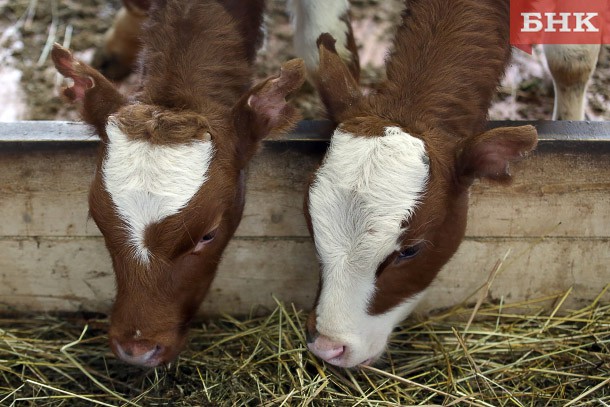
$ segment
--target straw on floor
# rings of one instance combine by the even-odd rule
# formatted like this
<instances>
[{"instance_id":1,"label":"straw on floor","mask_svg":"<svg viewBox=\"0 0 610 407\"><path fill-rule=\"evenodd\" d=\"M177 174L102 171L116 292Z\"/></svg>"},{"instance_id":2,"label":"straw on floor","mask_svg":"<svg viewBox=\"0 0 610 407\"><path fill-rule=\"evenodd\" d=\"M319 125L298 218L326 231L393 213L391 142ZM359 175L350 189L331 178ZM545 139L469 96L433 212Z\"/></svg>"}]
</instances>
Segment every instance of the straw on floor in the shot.
<instances>
[{"instance_id":1,"label":"straw on floor","mask_svg":"<svg viewBox=\"0 0 610 407\"><path fill-rule=\"evenodd\" d=\"M229 316L193 327L190 345L175 364L165 369L143 370L120 363L110 354L105 335L107 320L43 316L0 318L0 405L30 406L127 405L155 406L236 405L268 406L389 405L432 404L467 406L505 406L610 405L610 305L602 302L607 286L595 301L578 310L562 309L569 292L550 298L541 298L517 304L483 304L476 308L462 306L420 321L410 319L395 331L387 353L375 367L364 367L351 370L337 369L312 357L304 347L303 326L305 313L281 303L265 317L237 319ZM551 300L556 302L550 313L542 310Z\"/></svg>"}]
</instances>

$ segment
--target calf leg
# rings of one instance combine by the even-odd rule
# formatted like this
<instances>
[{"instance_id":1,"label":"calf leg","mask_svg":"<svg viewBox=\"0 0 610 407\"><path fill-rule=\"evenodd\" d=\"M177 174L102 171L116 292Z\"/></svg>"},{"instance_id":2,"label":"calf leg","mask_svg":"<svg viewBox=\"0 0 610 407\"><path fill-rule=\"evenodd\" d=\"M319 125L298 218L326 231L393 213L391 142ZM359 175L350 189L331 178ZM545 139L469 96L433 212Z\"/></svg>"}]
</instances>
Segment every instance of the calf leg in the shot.
<instances>
[{"instance_id":1,"label":"calf leg","mask_svg":"<svg viewBox=\"0 0 610 407\"><path fill-rule=\"evenodd\" d=\"M544 51L551 74L553 78L555 93L555 99L553 115L553 120L584 120L585 96L589 80L596 66L600 49L600 44L594 45L544 45Z\"/></svg>"},{"instance_id":2,"label":"calf leg","mask_svg":"<svg viewBox=\"0 0 610 407\"><path fill-rule=\"evenodd\" d=\"M338 53L345 62L354 78L358 81L360 68L357 50L349 18L349 0L289 0L288 5L294 29L294 46L296 54L303 59L311 79L311 75L317 71L319 62L317 39L323 33L329 33L337 40L336 47Z\"/></svg>"},{"instance_id":3,"label":"calf leg","mask_svg":"<svg viewBox=\"0 0 610 407\"><path fill-rule=\"evenodd\" d=\"M147 17L147 12L150 5L150 0L123 0L124 6L120 9L115 19L111 28L105 34L103 47L97 49L91 64L109 79L118 80L125 78L133 70L141 45L141 39L142 25Z\"/></svg>"}]
</instances>

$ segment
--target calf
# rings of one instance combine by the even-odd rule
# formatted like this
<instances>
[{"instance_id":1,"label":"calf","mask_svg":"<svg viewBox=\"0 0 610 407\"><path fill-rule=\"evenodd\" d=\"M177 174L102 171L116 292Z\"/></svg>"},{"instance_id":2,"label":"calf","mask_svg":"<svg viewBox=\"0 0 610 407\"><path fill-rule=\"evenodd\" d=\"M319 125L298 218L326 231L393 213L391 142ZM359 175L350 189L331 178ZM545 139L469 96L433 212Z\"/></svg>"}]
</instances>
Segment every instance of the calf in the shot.
<instances>
[{"instance_id":1,"label":"calf","mask_svg":"<svg viewBox=\"0 0 610 407\"><path fill-rule=\"evenodd\" d=\"M284 131L296 122L299 114L285 102L285 96L299 87L304 80L304 65L300 59L283 64L280 74L250 89L253 56L261 38L262 1L243 0L238 13L249 10L251 20L236 20L232 8L234 1L202 0L161 0L153 2L143 36L143 51L140 58L141 91L131 99L125 98L96 70L74 59L68 50L55 44L52 55L57 70L75 83L63 91L68 100L80 102L82 118L93 126L102 141L98 164L89 195L90 213L103 235L111 258L116 278L117 292L111 316L109 338L112 349L118 357L132 364L154 366L168 362L175 358L184 345L188 325L207 292L224 249L239 224L244 204L244 170L262 138L269 134Z\"/></svg>"},{"instance_id":2,"label":"calf","mask_svg":"<svg viewBox=\"0 0 610 407\"><path fill-rule=\"evenodd\" d=\"M510 55L508 18L509 0L410 0L407 4L395 40L395 49L387 64L387 79L375 94L364 95L335 50L333 38L325 34L319 38L320 62L317 87L330 116L338 125L323 163L314 175L304 205L309 228L315 243L321 270L318 295L307 323L308 349L327 362L344 367L370 363L380 356L394 326L411 312L444 264L451 258L465 235L469 189L475 179L483 178L503 184L510 182L509 163L529 153L537 143L536 130L531 126L486 130L487 111Z\"/></svg>"}]
</instances>

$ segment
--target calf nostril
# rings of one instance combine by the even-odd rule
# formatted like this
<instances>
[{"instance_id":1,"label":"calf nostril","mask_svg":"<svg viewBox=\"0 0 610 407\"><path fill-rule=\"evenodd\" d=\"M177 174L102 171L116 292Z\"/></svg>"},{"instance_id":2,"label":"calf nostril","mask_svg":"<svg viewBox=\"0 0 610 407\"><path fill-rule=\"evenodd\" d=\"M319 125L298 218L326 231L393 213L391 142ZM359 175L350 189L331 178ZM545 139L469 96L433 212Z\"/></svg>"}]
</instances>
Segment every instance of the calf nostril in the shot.
<instances>
[{"instance_id":1,"label":"calf nostril","mask_svg":"<svg viewBox=\"0 0 610 407\"><path fill-rule=\"evenodd\" d=\"M346 353L346 346L339 342L335 342L326 337L320 334L314 341L308 344L309 349L317 356L326 361L330 361L339 358Z\"/></svg>"},{"instance_id":2,"label":"calf nostril","mask_svg":"<svg viewBox=\"0 0 610 407\"><path fill-rule=\"evenodd\" d=\"M329 359L333 359L339 357L344 354L345 350L345 346L340 346L330 350L328 355L327 358Z\"/></svg>"},{"instance_id":3,"label":"calf nostril","mask_svg":"<svg viewBox=\"0 0 610 407\"><path fill-rule=\"evenodd\" d=\"M131 340L120 342L114 338L113 340L116 356L126 362L137 365L148 366L155 366L159 364L160 360L159 358L165 349L162 345L156 344L146 340Z\"/></svg>"},{"instance_id":4,"label":"calf nostril","mask_svg":"<svg viewBox=\"0 0 610 407\"><path fill-rule=\"evenodd\" d=\"M312 333L307 327L305 330L306 338L306 342L309 344L313 343L316 339L317 335L317 333Z\"/></svg>"}]
</instances>

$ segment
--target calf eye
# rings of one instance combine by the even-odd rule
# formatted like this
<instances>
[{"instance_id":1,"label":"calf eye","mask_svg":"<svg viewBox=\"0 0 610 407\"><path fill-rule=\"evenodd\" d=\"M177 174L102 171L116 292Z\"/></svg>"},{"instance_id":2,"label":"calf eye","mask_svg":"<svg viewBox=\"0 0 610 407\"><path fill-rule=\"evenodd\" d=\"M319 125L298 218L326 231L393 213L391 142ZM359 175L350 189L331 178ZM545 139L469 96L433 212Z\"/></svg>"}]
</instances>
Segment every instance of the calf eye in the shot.
<instances>
[{"instance_id":1,"label":"calf eye","mask_svg":"<svg viewBox=\"0 0 610 407\"><path fill-rule=\"evenodd\" d=\"M200 242L208 242L214 239L217 229L215 229L202 237L200 240Z\"/></svg>"},{"instance_id":2,"label":"calf eye","mask_svg":"<svg viewBox=\"0 0 610 407\"><path fill-rule=\"evenodd\" d=\"M413 258L414 257L420 252L422 245L420 243L402 248L397 257L397 262Z\"/></svg>"},{"instance_id":3,"label":"calf eye","mask_svg":"<svg viewBox=\"0 0 610 407\"><path fill-rule=\"evenodd\" d=\"M212 241L215 237L218 229L216 229L212 231L201 237L201 238L195 247L193 251L193 253L197 253L203 249L205 245L206 245Z\"/></svg>"}]
</instances>

